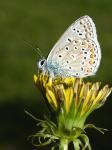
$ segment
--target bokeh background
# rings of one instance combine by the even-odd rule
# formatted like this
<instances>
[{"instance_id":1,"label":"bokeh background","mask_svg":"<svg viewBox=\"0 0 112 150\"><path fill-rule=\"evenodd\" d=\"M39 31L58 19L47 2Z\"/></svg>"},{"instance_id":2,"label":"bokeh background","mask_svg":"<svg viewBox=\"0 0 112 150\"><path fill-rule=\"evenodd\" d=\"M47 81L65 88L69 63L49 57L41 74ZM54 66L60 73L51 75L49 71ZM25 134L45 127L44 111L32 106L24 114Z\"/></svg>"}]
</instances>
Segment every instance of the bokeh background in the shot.
<instances>
[{"instance_id":1,"label":"bokeh background","mask_svg":"<svg viewBox=\"0 0 112 150\"><path fill-rule=\"evenodd\" d=\"M24 113L24 108L39 118L43 119L43 114L48 112L43 98L36 88L33 82L33 75L37 70L37 62L39 58L38 54L29 46L23 41L26 41L34 47L39 47L43 53L45 57L46 57L54 44L60 36L73 21L80 17L84 15L88 15L92 17L95 23L97 28L98 38L101 45L102 53L102 58L100 67L97 73L94 77L87 78L86 80L91 81L101 81L103 85L107 83L112 86L112 0L9 0L0 1L0 150L23 150L50 149L50 147L46 148L37 148L33 147L27 139L28 136L37 131L36 122L29 117ZM108 100L104 106L99 110L95 111L89 118L86 122L94 123L98 126L107 128L111 131L103 135L95 131L89 131L90 140L93 148L93 150L112 150L112 142L111 144L112 136L112 96L109 96Z\"/></svg>"}]
</instances>

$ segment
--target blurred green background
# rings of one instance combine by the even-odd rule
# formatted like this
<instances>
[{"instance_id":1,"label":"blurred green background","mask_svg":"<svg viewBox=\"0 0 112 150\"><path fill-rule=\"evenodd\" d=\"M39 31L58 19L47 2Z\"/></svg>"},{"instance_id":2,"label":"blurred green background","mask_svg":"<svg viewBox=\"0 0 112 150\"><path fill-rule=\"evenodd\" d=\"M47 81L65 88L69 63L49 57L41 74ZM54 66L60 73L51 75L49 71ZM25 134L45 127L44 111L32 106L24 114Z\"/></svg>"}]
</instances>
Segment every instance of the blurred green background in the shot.
<instances>
[{"instance_id":1,"label":"blurred green background","mask_svg":"<svg viewBox=\"0 0 112 150\"><path fill-rule=\"evenodd\" d=\"M34 120L33 120L24 113L24 109L28 110L34 114L39 118L43 118L43 114L47 112L47 108L41 95L37 90L33 82L33 75L37 70L37 62L39 59L39 57L35 51L24 42L24 40L30 43L35 47L39 47L46 57L54 44L60 36L73 21L80 17L84 15L88 15L92 17L95 23L97 28L98 38L101 45L102 53L102 58L100 67L97 73L94 77L87 78L86 80L91 81L100 81L104 84L109 83L112 87L112 70L111 72L112 64L112 0L9 0L0 1L0 150L25 150L48 149L46 148L34 148L27 139L27 136L37 131L36 124ZM111 150L112 148L111 143L112 135L112 116L111 118L112 110L112 103L111 101L112 97L111 95L105 105L99 110L92 114L88 121L88 122L93 123L101 127L107 128L111 131L104 134L106 135L101 135L95 131L89 131L90 140L94 150Z\"/></svg>"}]
</instances>

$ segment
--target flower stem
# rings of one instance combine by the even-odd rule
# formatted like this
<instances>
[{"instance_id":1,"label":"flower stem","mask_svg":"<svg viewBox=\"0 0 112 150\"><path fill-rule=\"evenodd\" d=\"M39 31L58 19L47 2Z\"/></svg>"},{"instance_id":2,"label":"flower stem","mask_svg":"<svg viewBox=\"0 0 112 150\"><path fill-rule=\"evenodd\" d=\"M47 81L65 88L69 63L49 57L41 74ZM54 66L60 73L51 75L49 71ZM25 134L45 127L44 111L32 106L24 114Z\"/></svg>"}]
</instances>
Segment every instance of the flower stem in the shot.
<instances>
[{"instance_id":1,"label":"flower stem","mask_svg":"<svg viewBox=\"0 0 112 150\"><path fill-rule=\"evenodd\" d=\"M75 150L80 150L80 145L79 147L80 141L79 140L75 140L73 143L74 147Z\"/></svg>"},{"instance_id":2,"label":"flower stem","mask_svg":"<svg viewBox=\"0 0 112 150\"><path fill-rule=\"evenodd\" d=\"M61 139L60 141L59 150L68 150L68 140L66 139Z\"/></svg>"}]
</instances>

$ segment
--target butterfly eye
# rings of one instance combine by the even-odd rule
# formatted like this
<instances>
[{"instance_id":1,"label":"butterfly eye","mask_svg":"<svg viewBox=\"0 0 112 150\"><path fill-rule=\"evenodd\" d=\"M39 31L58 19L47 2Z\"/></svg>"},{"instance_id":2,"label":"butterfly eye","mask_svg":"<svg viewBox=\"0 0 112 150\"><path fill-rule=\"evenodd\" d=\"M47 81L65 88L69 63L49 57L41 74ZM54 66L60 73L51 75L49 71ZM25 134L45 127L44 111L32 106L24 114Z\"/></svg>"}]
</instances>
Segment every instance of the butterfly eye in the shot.
<instances>
[{"instance_id":1,"label":"butterfly eye","mask_svg":"<svg viewBox=\"0 0 112 150\"><path fill-rule=\"evenodd\" d=\"M38 64L38 67L41 69L45 66L46 62L46 60L44 59L42 60L40 60Z\"/></svg>"},{"instance_id":2,"label":"butterfly eye","mask_svg":"<svg viewBox=\"0 0 112 150\"><path fill-rule=\"evenodd\" d=\"M43 65L45 61L46 60L41 60L40 65L43 66Z\"/></svg>"}]
</instances>

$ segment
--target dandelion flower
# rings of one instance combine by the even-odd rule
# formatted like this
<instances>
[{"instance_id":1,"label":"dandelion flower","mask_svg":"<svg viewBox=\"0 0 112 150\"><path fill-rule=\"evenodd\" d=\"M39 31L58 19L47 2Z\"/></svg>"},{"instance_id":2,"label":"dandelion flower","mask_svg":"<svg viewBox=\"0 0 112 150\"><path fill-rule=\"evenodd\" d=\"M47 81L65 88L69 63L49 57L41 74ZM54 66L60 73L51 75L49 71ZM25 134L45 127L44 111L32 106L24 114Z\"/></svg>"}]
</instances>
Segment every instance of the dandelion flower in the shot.
<instances>
[{"instance_id":1,"label":"dandelion flower","mask_svg":"<svg viewBox=\"0 0 112 150\"><path fill-rule=\"evenodd\" d=\"M93 83L89 82L85 83L83 79L72 77L58 77L52 78L49 74L48 72L44 73L40 70L37 75L34 75L34 81L39 90L43 93L44 96L53 117L49 119L45 116L45 120L41 120L38 125L40 125L42 129L42 130L32 136L32 141L34 145L39 146L45 145L56 142L56 144L58 140L59 144L59 149L62 150L68 150L68 144L73 141L74 148L75 150L86 149L86 148L91 149L88 136L87 137L85 129L88 127L93 128L94 128L103 133L103 129L95 127L93 124L85 124L87 117L95 110L99 108L104 104L112 89L107 85L101 88L101 83L99 82ZM38 138L38 141L33 140ZM45 141L40 140L43 138ZM51 147L54 148L55 146Z\"/></svg>"}]
</instances>

